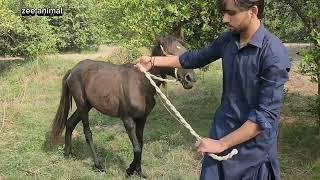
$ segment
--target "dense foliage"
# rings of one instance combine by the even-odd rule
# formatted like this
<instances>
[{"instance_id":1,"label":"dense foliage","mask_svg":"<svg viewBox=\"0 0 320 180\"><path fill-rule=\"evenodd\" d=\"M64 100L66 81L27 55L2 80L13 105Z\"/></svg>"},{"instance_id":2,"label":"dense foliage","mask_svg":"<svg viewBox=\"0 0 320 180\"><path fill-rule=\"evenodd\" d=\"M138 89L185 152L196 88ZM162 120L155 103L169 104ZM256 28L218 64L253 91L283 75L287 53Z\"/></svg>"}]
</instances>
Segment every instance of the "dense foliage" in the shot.
<instances>
[{"instance_id":1,"label":"dense foliage","mask_svg":"<svg viewBox=\"0 0 320 180\"><path fill-rule=\"evenodd\" d=\"M180 1L162 0L106 0L102 1L94 0L84 0L80 1L72 0L59 0L47 1L26 0L22 1L14 0L0 0L0 55L19 56L37 56L35 55L61 51L80 51L90 49L95 49L98 45L111 43L126 46L130 49L143 46L149 46L157 35L161 34L170 33L179 29L184 31L185 38L188 43L189 48L199 48L204 46L225 30L221 22L222 18L221 14L218 9L218 1L203 0L191 1L184 0ZM317 12L311 4L318 2L314 0L307 1L306 6L310 7L306 16L296 12L293 5L288 4L289 0L273 1L266 1L266 8L264 20L265 25L285 42L293 42L304 41L308 38L311 27L310 24L317 24L316 20L311 20ZM21 8L42 8L44 7L63 8L63 16L21 16ZM311 19L305 23L301 20L304 18Z\"/></svg>"}]
</instances>

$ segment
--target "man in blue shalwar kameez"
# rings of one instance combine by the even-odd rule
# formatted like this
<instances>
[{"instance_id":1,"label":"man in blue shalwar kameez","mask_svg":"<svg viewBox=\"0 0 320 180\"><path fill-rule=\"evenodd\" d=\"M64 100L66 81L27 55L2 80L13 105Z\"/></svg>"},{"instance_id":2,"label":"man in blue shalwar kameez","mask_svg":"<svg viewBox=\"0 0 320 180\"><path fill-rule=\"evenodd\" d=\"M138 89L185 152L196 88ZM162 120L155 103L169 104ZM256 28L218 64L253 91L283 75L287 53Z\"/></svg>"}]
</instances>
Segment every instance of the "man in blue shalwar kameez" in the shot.
<instances>
[{"instance_id":1,"label":"man in blue shalwar kameez","mask_svg":"<svg viewBox=\"0 0 320 180\"><path fill-rule=\"evenodd\" d=\"M281 99L283 95L284 84L288 79L288 73L290 69L290 63L286 49L278 38L272 34L261 24L260 19L263 14L264 0L221 0L223 15L223 21L230 31L224 33L205 48L198 51L190 52L186 52L180 56L156 57L152 58L147 56L140 57L137 66L142 70L151 70L151 65L158 66L191 68L193 69L202 67L222 57L223 77L223 91L221 103L214 116L210 133L208 138L204 138L196 142L196 146L198 151L204 154L204 158L200 178L204 180L276 180L280 179L280 169L277 154L277 141ZM234 148L238 149L239 153L230 160L222 161L218 161L211 158L205 153L212 153L224 155L230 152Z\"/></svg>"}]
</instances>

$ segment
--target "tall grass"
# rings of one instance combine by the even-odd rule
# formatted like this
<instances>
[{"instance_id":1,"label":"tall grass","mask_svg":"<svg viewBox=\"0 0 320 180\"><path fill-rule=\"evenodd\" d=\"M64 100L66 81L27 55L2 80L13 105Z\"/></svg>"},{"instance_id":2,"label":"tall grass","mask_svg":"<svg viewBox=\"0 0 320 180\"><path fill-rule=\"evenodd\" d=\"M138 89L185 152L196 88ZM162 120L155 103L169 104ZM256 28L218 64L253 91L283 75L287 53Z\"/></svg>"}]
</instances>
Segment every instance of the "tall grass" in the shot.
<instances>
[{"instance_id":1,"label":"tall grass","mask_svg":"<svg viewBox=\"0 0 320 180\"><path fill-rule=\"evenodd\" d=\"M121 121L115 118L108 117L94 110L91 111L89 119L97 152L105 167L106 174L97 173L93 170L91 156L83 135L81 122L77 127L73 135L73 144L74 158L67 160L63 158L63 138L57 147L50 147L48 143L48 133L59 101L61 85L61 79L66 71L76 64L79 60L62 60L58 58L51 57L47 59L43 59L12 65L3 69L0 74L0 178L9 179L125 179L125 170L133 159L132 147ZM152 179L198 179L201 166L201 157L193 150L194 139L185 128L170 116L157 97L157 104L148 119L145 129L142 167L144 172ZM307 108L309 100L304 95L289 93L284 100L282 116L288 119L295 119L294 123L282 122L279 141L279 154L283 179L320 179L319 138L313 135L314 131L314 118ZM213 113L219 104L222 86L221 81L221 67L219 61L210 66L206 72L196 70L199 79L192 90L184 90L180 84L172 84L168 86L169 98L185 118L200 135L206 136L209 130ZM299 103L292 103L292 101L299 101Z\"/></svg>"}]
</instances>

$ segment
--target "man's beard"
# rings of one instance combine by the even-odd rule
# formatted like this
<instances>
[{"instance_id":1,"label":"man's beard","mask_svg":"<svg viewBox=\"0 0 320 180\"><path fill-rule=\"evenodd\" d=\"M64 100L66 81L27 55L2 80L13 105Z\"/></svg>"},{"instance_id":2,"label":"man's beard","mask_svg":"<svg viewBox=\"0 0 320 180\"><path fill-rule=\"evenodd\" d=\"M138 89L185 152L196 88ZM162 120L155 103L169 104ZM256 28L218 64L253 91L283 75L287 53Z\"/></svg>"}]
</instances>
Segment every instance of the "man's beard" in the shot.
<instances>
[{"instance_id":1,"label":"man's beard","mask_svg":"<svg viewBox=\"0 0 320 180\"><path fill-rule=\"evenodd\" d=\"M239 34L244 31L244 28L237 28L230 26L227 25L228 30L232 33L237 34Z\"/></svg>"},{"instance_id":2,"label":"man's beard","mask_svg":"<svg viewBox=\"0 0 320 180\"><path fill-rule=\"evenodd\" d=\"M243 32L247 31L248 28L251 21L251 18L250 20L241 24L237 27L234 27L227 24L225 24L230 32L235 34L239 34Z\"/></svg>"}]
</instances>

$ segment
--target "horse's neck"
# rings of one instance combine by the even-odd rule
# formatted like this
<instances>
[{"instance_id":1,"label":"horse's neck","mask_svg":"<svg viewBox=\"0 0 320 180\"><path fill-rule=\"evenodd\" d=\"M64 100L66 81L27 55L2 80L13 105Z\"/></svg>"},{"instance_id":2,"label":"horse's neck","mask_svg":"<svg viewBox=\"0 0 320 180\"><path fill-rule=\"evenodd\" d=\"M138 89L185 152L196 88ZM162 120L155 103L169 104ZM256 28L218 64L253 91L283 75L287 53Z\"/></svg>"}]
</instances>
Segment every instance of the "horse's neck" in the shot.
<instances>
[{"instance_id":1,"label":"horse's neck","mask_svg":"<svg viewBox=\"0 0 320 180\"><path fill-rule=\"evenodd\" d=\"M151 69L150 72L151 74L159 77L164 78L160 76L164 76L161 74L161 70L158 68L153 68L155 69ZM156 84L158 87L162 85L160 84L163 84L163 82L155 79L153 79Z\"/></svg>"}]
</instances>

